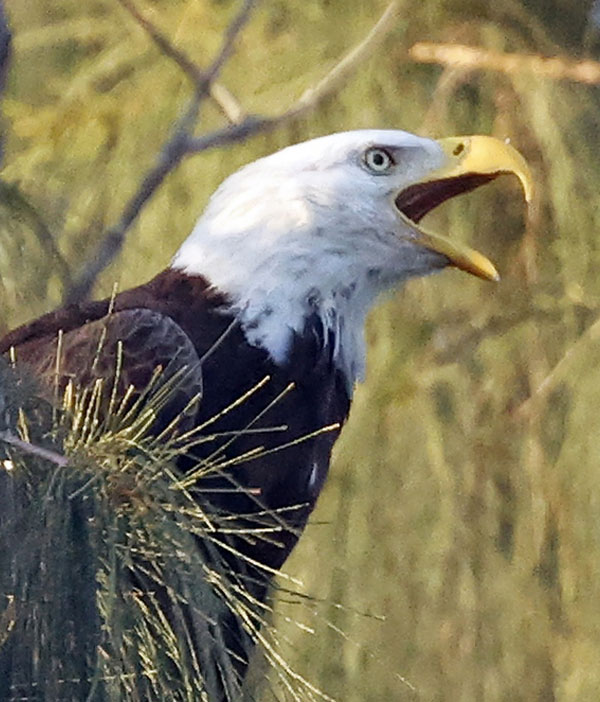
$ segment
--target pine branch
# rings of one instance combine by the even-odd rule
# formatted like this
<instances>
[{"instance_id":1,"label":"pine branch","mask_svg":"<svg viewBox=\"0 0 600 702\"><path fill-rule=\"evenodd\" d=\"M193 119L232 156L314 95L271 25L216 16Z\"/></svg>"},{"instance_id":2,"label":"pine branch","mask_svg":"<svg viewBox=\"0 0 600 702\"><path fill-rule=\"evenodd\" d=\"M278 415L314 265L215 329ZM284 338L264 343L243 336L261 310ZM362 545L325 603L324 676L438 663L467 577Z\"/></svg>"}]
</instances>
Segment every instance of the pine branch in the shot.
<instances>
[{"instance_id":1,"label":"pine branch","mask_svg":"<svg viewBox=\"0 0 600 702\"><path fill-rule=\"evenodd\" d=\"M210 465L210 453L203 461L206 475L189 488L176 461L198 443L198 435L156 436L148 432L147 413L164 401L163 390L176 393L178 383L149 387L145 401L123 414L120 409L97 421L88 422L100 398L85 389L66 391L57 415L38 393L37 385L0 358L0 440L11 445L10 464L0 465L0 699L33 699L42 688L46 699L130 700L199 699L215 702L243 699L243 682L251 651L257 646L268 664L271 678L292 693L294 699L334 702L292 668L279 651L280 637L271 622L272 606L265 596L275 574L294 585L295 580L253 559L245 546L260 541L275 544L288 525L283 519L286 509L228 515L202 498L203 481L211 492L218 464ZM57 450L40 448L49 436L60 437ZM231 437L225 433L218 441L229 446ZM232 493L244 491L232 484Z\"/></svg>"}]
</instances>

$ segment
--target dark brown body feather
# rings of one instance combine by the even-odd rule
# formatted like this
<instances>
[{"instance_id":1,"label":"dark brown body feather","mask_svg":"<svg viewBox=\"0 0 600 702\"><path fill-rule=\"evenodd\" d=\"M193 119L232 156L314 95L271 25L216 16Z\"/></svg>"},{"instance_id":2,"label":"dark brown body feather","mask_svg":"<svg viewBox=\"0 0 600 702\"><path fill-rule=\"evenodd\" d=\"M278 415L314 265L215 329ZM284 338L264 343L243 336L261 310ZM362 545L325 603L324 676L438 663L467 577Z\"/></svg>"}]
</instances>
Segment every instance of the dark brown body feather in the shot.
<instances>
[{"instance_id":1,"label":"dark brown body feather","mask_svg":"<svg viewBox=\"0 0 600 702\"><path fill-rule=\"evenodd\" d=\"M80 386L104 376L111 385L117 361L117 341L123 345L119 387L121 394L129 384L143 391L158 365L171 374L185 367L185 378L152 429L158 433L183 409L192 397L200 392L201 398L180 430L196 426L222 411L268 376L269 380L261 389L209 427L211 432L240 432L227 449L227 457L234 458L260 446L268 450L301 439L297 444L276 452L240 463L227 473L215 475L201 486L201 498L230 513L247 514L265 509L277 511L276 525L285 527L270 539L242 545L249 556L271 567L279 567L287 557L314 506L325 479L337 430L320 433L313 438L302 438L329 425L345 421L350 405L344 379L331 363L330 350L317 323L309 319L304 333L295 338L288 363L283 368L275 365L264 350L249 345L233 317L224 311L225 299L210 289L205 279L168 269L146 284L124 292L109 300L82 303L55 311L9 333L0 342L0 354L14 347L18 363L28 364L51 385L55 382L58 335L62 333L59 371L63 380L71 378ZM284 431L242 432L253 421L252 430L286 426ZM291 382L294 388L272 405ZM218 446L208 443L204 454L211 454ZM203 456L199 449L195 449L194 461ZM234 489L239 484L249 492Z\"/></svg>"}]
</instances>

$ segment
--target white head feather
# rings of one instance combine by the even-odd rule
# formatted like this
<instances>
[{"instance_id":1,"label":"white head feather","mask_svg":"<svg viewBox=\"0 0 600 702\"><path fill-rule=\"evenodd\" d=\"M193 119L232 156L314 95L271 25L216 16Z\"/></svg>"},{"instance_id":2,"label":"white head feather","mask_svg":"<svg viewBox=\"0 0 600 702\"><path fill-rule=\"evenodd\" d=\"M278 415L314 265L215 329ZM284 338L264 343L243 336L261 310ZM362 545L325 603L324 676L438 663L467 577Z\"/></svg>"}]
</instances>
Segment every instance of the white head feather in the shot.
<instances>
[{"instance_id":1,"label":"white head feather","mask_svg":"<svg viewBox=\"0 0 600 702\"><path fill-rule=\"evenodd\" d=\"M334 361L347 377L349 387L363 376L365 357L364 328L366 315L378 296L410 277L441 269L447 262L443 257L411 242L411 230L399 217L393 199L399 192L441 166L445 155L437 142L401 131L367 130L334 134L295 145L249 164L228 178L216 191L194 229L175 256L171 266L189 273L204 275L212 285L228 296L250 343L265 348L276 363L284 364L295 332L301 334L308 316L317 313L335 341ZM365 164L365 151L379 145L393 154L397 165L384 174L375 173Z\"/></svg>"}]
</instances>

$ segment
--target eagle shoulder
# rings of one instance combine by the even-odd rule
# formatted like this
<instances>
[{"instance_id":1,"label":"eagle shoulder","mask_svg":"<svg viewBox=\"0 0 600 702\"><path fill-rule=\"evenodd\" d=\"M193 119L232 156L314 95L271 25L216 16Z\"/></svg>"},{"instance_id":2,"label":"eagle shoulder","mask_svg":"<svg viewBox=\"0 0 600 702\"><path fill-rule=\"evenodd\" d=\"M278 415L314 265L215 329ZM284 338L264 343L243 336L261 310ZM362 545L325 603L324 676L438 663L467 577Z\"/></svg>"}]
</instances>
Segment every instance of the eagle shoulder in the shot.
<instances>
[{"instance_id":1,"label":"eagle shoulder","mask_svg":"<svg viewBox=\"0 0 600 702\"><path fill-rule=\"evenodd\" d=\"M101 380L104 400L116 392L116 397L122 398L132 390L132 400L148 389L152 382L152 393L169 384L168 400L158 414L161 425L169 422L202 392L202 375L200 359L192 341L180 326L168 315L148 308L134 308L114 312L67 330L55 328L52 333L35 337L31 332L23 343L12 346L17 365L25 364L48 387L64 390L70 382L77 389L90 388L96 381Z\"/></svg>"}]
</instances>

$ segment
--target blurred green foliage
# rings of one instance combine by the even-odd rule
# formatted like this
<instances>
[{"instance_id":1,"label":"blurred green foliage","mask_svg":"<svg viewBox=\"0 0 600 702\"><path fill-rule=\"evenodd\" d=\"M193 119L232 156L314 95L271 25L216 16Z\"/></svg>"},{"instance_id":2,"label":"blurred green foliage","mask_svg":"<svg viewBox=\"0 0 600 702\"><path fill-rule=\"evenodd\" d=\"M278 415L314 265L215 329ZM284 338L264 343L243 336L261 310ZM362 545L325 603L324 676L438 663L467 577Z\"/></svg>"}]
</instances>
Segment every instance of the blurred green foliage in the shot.
<instances>
[{"instance_id":1,"label":"blurred green foliage","mask_svg":"<svg viewBox=\"0 0 600 702\"><path fill-rule=\"evenodd\" d=\"M285 569L314 599L282 597L278 619L285 656L316 685L343 702L398 700L597 700L600 696L600 486L598 310L600 306L600 162L596 154L600 125L599 88L517 74L417 65L407 55L414 41L457 42L502 51L594 58L600 49L600 32L589 20L592 0L403 0L400 18L384 45L322 109L301 122L234 147L188 159L166 182L139 218L118 261L101 277L95 294L108 294L116 280L122 288L145 280L166 265L217 184L240 165L292 141L348 128L387 127L434 135L489 133L511 140L529 159L540 188L529 220L516 184L507 179L446 205L429 217L431 227L468 241L496 261L504 279L495 287L453 271L408 285L370 318L368 381L357 390L353 413L338 446L331 477L308 529ZM9 89L3 104L8 130L0 206L0 327L9 328L59 304L67 282L83 265L140 180L190 93L185 77L156 49L115 0L22 0L8 5L16 40ZM284 109L366 33L386 4L356 0L264 0L221 79L248 111L274 114ZM236 6L229 0L155 0L142 5L164 32L199 63L208 63ZM219 111L207 103L202 116L202 131L223 123Z\"/></svg>"}]
</instances>

